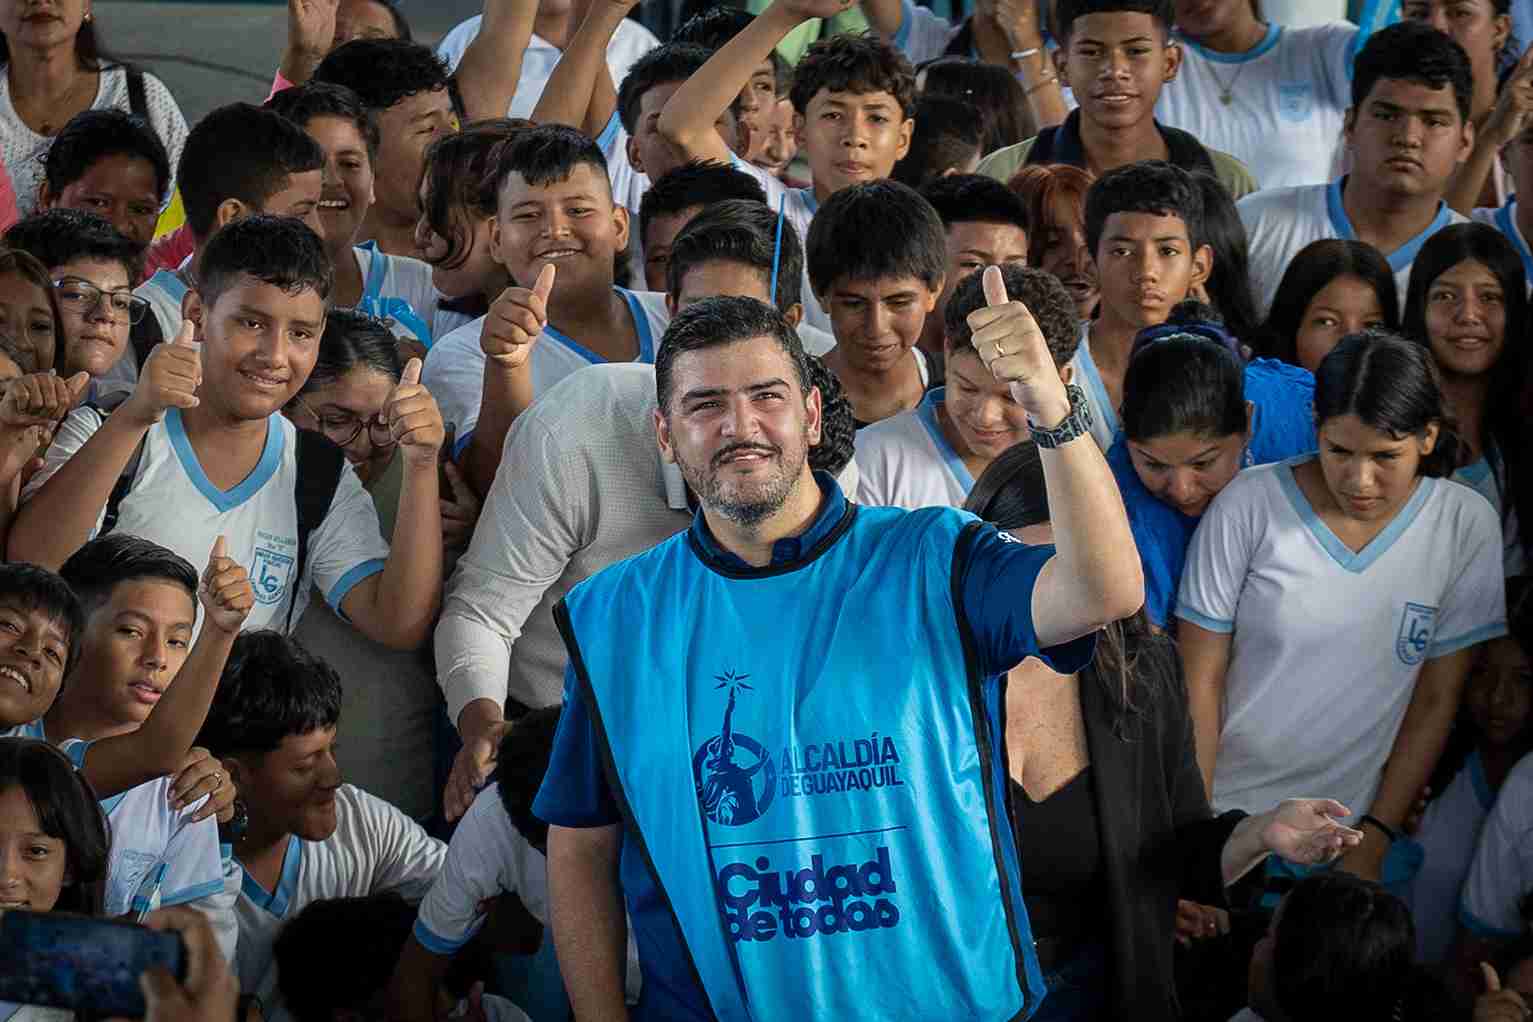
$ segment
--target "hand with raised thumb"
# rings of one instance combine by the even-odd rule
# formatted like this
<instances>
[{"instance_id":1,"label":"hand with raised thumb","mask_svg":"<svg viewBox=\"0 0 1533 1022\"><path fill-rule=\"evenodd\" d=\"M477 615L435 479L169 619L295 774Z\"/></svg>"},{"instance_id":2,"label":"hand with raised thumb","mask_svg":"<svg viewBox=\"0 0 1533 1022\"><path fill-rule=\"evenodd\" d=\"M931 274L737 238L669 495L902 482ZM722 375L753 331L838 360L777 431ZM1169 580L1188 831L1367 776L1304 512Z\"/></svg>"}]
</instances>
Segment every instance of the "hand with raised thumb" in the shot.
<instances>
[{"instance_id":1,"label":"hand with raised thumb","mask_svg":"<svg viewBox=\"0 0 1533 1022\"><path fill-rule=\"evenodd\" d=\"M28 374L8 381L3 395L0 399L0 424L13 430L23 430L33 427L51 428L64 418L78 403L88 388L90 377L82 371L67 379L62 378L51 372Z\"/></svg>"},{"instance_id":2,"label":"hand with raised thumb","mask_svg":"<svg viewBox=\"0 0 1533 1022\"><path fill-rule=\"evenodd\" d=\"M488 359L503 369L516 369L525 364L538 337L548 323L548 303L556 277L556 266L550 263L544 265L531 289L514 286L506 288L492 305L483 325L481 336L481 347Z\"/></svg>"},{"instance_id":3,"label":"hand with raised thumb","mask_svg":"<svg viewBox=\"0 0 1533 1022\"><path fill-rule=\"evenodd\" d=\"M411 465L431 465L434 471L436 458L445 440L445 427L438 405L430 393L420 382L422 363L420 359L411 359L405 368L382 413L384 423L388 426L392 439L400 446L401 452Z\"/></svg>"},{"instance_id":4,"label":"hand with raised thumb","mask_svg":"<svg viewBox=\"0 0 1533 1022\"><path fill-rule=\"evenodd\" d=\"M1488 963L1480 962L1480 968L1486 990L1474 1000L1473 1022L1525 1022L1531 1014L1527 999L1515 990L1504 989L1496 969Z\"/></svg>"},{"instance_id":5,"label":"hand with raised thumb","mask_svg":"<svg viewBox=\"0 0 1533 1022\"><path fill-rule=\"evenodd\" d=\"M199 402L196 393L202 379L200 347L195 341L195 327L189 319L183 321L178 335L172 342L159 344L152 351L141 369L138 383L132 394L113 415L127 414L134 422L147 426L159 421L172 408L186 409L196 407Z\"/></svg>"},{"instance_id":6,"label":"hand with raised thumb","mask_svg":"<svg viewBox=\"0 0 1533 1022\"><path fill-rule=\"evenodd\" d=\"M227 538L222 534L217 537L202 579L199 598L207 614L207 624L231 635L239 633L255 604L255 594L246 569L228 555Z\"/></svg>"},{"instance_id":7,"label":"hand with raised thumb","mask_svg":"<svg viewBox=\"0 0 1533 1022\"><path fill-rule=\"evenodd\" d=\"M986 305L967 316L972 345L996 380L1010 384L1013 399L1021 405L1033 422L1048 428L1056 427L1069 413L1070 401L1047 342L1032 315L1023 303L1009 298L1002 268L992 265L983 270L982 285Z\"/></svg>"}]
</instances>

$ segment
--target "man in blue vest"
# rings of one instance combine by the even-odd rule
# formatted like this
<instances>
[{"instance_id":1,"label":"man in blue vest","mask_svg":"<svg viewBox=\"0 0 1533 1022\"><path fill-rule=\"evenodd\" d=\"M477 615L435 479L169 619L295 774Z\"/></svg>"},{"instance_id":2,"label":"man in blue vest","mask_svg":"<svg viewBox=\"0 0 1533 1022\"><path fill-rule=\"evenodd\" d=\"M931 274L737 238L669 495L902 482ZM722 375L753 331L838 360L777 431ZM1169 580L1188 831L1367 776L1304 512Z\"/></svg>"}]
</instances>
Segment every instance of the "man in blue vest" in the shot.
<instances>
[{"instance_id":1,"label":"man in blue vest","mask_svg":"<svg viewBox=\"0 0 1533 1022\"><path fill-rule=\"evenodd\" d=\"M1144 598L1140 567L1116 485L1093 440L1081 392L1061 381L1040 331L1022 303L1008 301L999 270L987 269L987 305L969 317L977 350L1027 412L1043 459L1057 546L1026 546L954 509L865 508L849 503L829 477L812 473L805 455L820 433L821 406L796 335L777 311L747 298L712 298L681 312L668 329L656 360L656 433L662 456L677 464L700 505L691 528L645 553L607 568L572 590L554 613L570 655L563 718L535 812L551 824L548 859L553 934L576 1017L622 1020L626 899L644 977L635 1019L923 1018L1010 1019L1031 1014L1044 992L1020 889L1019 851L1006 818L1000 678L1028 655L1071 673L1087 662L1097 628L1136 611Z\"/></svg>"}]
</instances>

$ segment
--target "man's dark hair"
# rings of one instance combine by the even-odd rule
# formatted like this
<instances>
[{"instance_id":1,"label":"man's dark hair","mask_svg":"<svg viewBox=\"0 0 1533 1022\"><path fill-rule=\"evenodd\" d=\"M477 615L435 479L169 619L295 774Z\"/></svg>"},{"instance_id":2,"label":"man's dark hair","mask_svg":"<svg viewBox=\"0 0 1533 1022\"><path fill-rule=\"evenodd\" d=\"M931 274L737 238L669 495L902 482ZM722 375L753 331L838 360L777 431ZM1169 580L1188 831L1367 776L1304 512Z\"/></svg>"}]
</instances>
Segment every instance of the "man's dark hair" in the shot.
<instances>
[{"instance_id":1,"label":"man's dark hair","mask_svg":"<svg viewBox=\"0 0 1533 1022\"><path fill-rule=\"evenodd\" d=\"M662 414L669 415L674 361L679 355L751 340L765 336L774 339L792 363L798 385L806 395L812 385L807 357L795 330L779 310L754 299L735 296L719 296L706 299L681 311L670 323L662 339L656 356L655 367L657 401Z\"/></svg>"},{"instance_id":2,"label":"man's dark hair","mask_svg":"<svg viewBox=\"0 0 1533 1022\"><path fill-rule=\"evenodd\" d=\"M219 757L241 753L263 755L277 749L287 737L304 735L338 725L343 694L338 674L328 663L312 654L294 639L270 629L244 632L234 642L197 743Z\"/></svg>"},{"instance_id":3,"label":"man's dark hair","mask_svg":"<svg viewBox=\"0 0 1533 1022\"><path fill-rule=\"evenodd\" d=\"M68 558L60 569L60 575L76 594L87 617L108 602L117 586L125 582L148 581L163 582L183 587L192 601L195 613L199 583L199 573L186 559L166 548L146 539L124 533L113 532L89 541Z\"/></svg>"},{"instance_id":4,"label":"man's dark hair","mask_svg":"<svg viewBox=\"0 0 1533 1022\"><path fill-rule=\"evenodd\" d=\"M712 50L689 43L671 42L649 51L631 66L618 89L617 108L622 125L630 136L637 133L642 96L655 86L685 81L700 70L712 55Z\"/></svg>"},{"instance_id":5,"label":"man's dark hair","mask_svg":"<svg viewBox=\"0 0 1533 1022\"><path fill-rule=\"evenodd\" d=\"M272 948L282 1000L294 1022L332 1022L341 1012L360 1017L369 1009L379 990L387 986L398 958L410 935L417 910L395 891L360 897L321 899L311 902L280 929Z\"/></svg>"},{"instance_id":6,"label":"man's dark hair","mask_svg":"<svg viewBox=\"0 0 1533 1022\"><path fill-rule=\"evenodd\" d=\"M1061 369L1073 358L1079 345L1080 328L1073 298L1056 277L1044 271L1013 264L1000 266L1009 299L1024 303L1042 333L1056 368ZM960 281L947 302L944 318L946 344L949 351L974 350L967 316L987 305L982 280L984 270L970 274Z\"/></svg>"},{"instance_id":7,"label":"man's dark hair","mask_svg":"<svg viewBox=\"0 0 1533 1022\"><path fill-rule=\"evenodd\" d=\"M609 181L606 160L596 142L579 130L562 125L548 124L516 132L497 148L493 172L497 193L504 186L511 173L518 173L530 186L539 187L564 181L581 165L590 165L604 183Z\"/></svg>"},{"instance_id":8,"label":"man's dark hair","mask_svg":"<svg viewBox=\"0 0 1533 1022\"><path fill-rule=\"evenodd\" d=\"M332 50L318 66L310 80L347 86L359 96L363 104L373 111L386 110L411 96L449 88L450 70L430 47L404 39L358 38Z\"/></svg>"},{"instance_id":9,"label":"man's dark hair","mask_svg":"<svg viewBox=\"0 0 1533 1022\"><path fill-rule=\"evenodd\" d=\"M380 142L379 131L371 113L356 93L346 86L323 82L313 81L277 92L265 104L266 108L273 110L306 130L313 119L328 116L350 122L364 140L370 156L375 158Z\"/></svg>"},{"instance_id":10,"label":"man's dark hair","mask_svg":"<svg viewBox=\"0 0 1533 1022\"><path fill-rule=\"evenodd\" d=\"M946 238L942 221L930 204L911 188L893 181L880 180L848 186L828 198L811 221L805 246L809 277L816 294L825 297L837 280L869 281L878 279L915 277L933 291L939 289L946 269Z\"/></svg>"},{"instance_id":11,"label":"man's dark hair","mask_svg":"<svg viewBox=\"0 0 1533 1022\"><path fill-rule=\"evenodd\" d=\"M187 223L194 235L205 239L214 229L219 205L233 198L253 209L260 209L271 197L283 189L292 175L323 169L326 157L320 145L299 126L276 113L247 103L233 103L214 110L195 125L187 136L178 168L178 185L185 209Z\"/></svg>"},{"instance_id":12,"label":"man's dark hair","mask_svg":"<svg viewBox=\"0 0 1533 1022\"><path fill-rule=\"evenodd\" d=\"M1189 172L1163 161L1141 161L1108 171L1095 181L1087 193L1085 204L1085 229L1091 253L1095 259L1107 219L1113 214L1137 213L1180 218L1186 226L1190 244L1195 248L1204 244L1202 191Z\"/></svg>"},{"instance_id":13,"label":"man's dark hair","mask_svg":"<svg viewBox=\"0 0 1533 1022\"><path fill-rule=\"evenodd\" d=\"M78 660L85 625L84 611L78 597L60 575L39 566L18 562L0 564L0 600L26 610L44 613L67 632L68 654L63 673L65 678Z\"/></svg>"},{"instance_id":14,"label":"man's dark hair","mask_svg":"<svg viewBox=\"0 0 1533 1022\"><path fill-rule=\"evenodd\" d=\"M120 155L143 159L153 167L160 202L168 197L172 172L169 155L157 132L144 120L129 113L115 109L90 110L77 114L68 121L49 146L43 159L44 178L49 194L56 198L70 185L85 175L92 165L103 158Z\"/></svg>"},{"instance_id":15,"label":"man's dark hair","mask_svg":"<svg viewBox=\"0 0 1533 1022\"><path fill-rule=\"evenodd\" d=\"M494 776L502 806L517 831L536 849L546 852L548 825L533 814L532 807L549 765L562 707L555 706L527 711L511 723L501 741L501 750Z\"/></svg>"},{"instance_id":16,"label":"man's dark hair","mask_svg":"<svg viewBox=\"0 0 1533 1022\"><path fill-rule=\"evenodd\" d=\"M774 253L778 247L777 215L764 201L737 199L714 204L704 209L686 225L674 240L667 270L667 291L673 298L679 296L686 274L699 265L715 261L733 262L756 269L770 286ZM797 233L790 225L780 232L780 249L778 253L776 307L784 313L801 302L803 254Z\"/></svg>"},{"instance_id":17,"label":"man's dark hair","mask_svg":"<svg viewBox=\"0 0 1533 1022\"><path fill-rule=\"evenodd\" d=\"M674 216L688 209L701 207L705 209L716 203L740 199L766 202L765 192L757 181L746 173L726 164L693 160L668 172L652 183L642 198L638 216L640 241L646 238L649 225L658 217Z\"/></svg>"},{"instance_id":18,"label":"man's dark hair","mask_svg":"<svg viewBox=\"0 0 1533 1022\"><path fill-rule=\"evenodd\" d=\"M1157 21L1163 35L1168 41L1171 28L1175 20L1174 0L1058 0L1054 9L1056 17L1051 21L1051 27L1061 46L1067 46L1077 20L1088 15L1122 13L1149 15Z\"/></svg>"},{"instance_id":19,"label":"man's dark hair","mask_svg":"<svg viewBox=\"0 0 1533 1022\"><path fill-rule=\"evenodd\" d=\"M982 115L976 107L950 96L922 94L917 101L912 136L907 154L895 163L890 175L896 181L918 189L952 171L970 166L981 154L984 125Z\"/></svg>"},{"instance_id":20,"label":"man's dark hair","mask_svg":"<svg viewBox=\"0 0 1533 1022\"><path fill-rule=\"evenodd\" d=\"M796 112L804 114L810 101L822 90L855 94L886 92L893 96L906 119L913 117L916 109L915 72L908 59L898 50L870 33L861 35L839 34L817 41L809 47L795 68L789 97Z\"/></svg>"},{"instance_id":21,"label":"man's dark hair","mask_svg":"<svg viewBox=\"0 0 1533 1022\"><path fill-rule=\"evenodd\" d=\"M13 225L4 235L4 246L33 254L50 272L79 258L121 264L128 277L130 286L136 284L141 274L142 248L107 220L96 214L68 208L55 208L32 214Z\"/></svg>"},{"instance_id":22,"label":"man's dark hair","mask_svg":"<svg viewBox=\"0 0 1533 1022\"><path fill-rule=\"evenodd\" d=\"M328 299L333 283L333 265L318 235L302 222L291 218L256 215L231 222L216 233L206 246L200 260L197 289L205 306L211 306L223 292L236 283L240 277L251 277L295 295L308 288L316 291L321 299Z\"/></svg>"},{"instance_id":23,"label":"man's dark hair","mask_svg":"<svg viewBox=\"0 0 1533 1022\"><path fill-rule=\"evenodd\" d=\"M1389 26L1371 35L1356 56L1352 77L1350 118L1356 117L1380 79L1402 80L1422 85L1434 90L1451 86L1461 120L1469 120L1473 91L1473 74L1470 60L1461 46L1449 36L1424 22L1405 20Z\"/></svg>"},{"instance_id":24,"label":"man's dark hair","mask_svg":"<svg viewBox=\"0 0 1533 1022\"><path fill-rule=\"evenodd\" d=\"M946 228L958 223L975 222L1009 224L1029 234L1028 206L1016 192L986 175L960 174L935 179L920 190L923 197L931 204Z\"/></svg>"}]
</instances>

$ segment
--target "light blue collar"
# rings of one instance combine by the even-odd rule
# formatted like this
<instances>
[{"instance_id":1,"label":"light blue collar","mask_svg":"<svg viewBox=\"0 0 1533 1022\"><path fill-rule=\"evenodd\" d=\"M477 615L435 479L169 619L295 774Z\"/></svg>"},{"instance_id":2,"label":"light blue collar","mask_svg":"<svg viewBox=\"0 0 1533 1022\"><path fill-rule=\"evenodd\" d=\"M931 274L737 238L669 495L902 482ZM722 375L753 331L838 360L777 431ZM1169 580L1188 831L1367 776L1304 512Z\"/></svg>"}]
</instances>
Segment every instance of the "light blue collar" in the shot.
<instances>
[{"instance_id":1,"label":"light blue collar","mask_svg":"<svg viewBox=\"0 0 1533 1022\"><path fill-rule=\"evenodd\" d=\"M962 458L949 443L941 427L937 409L945 402L945 387L938 387L927 392L914 411L918 419L929 435L945 466L965 494L973 489L974 480Z\"/></svg>"},{"instance_id":2,"label":"light blue collar","mask_svg":"<svg viewBox=\"0 0 1533 1022\"><path fill-rule=\"evenodd\" d=\"M1283 31L1282 26L1275 24L1269 24L1263 37L1253 48L1241 53L1223 53L1208 49L1179 31L1174 33L1179 42L1202 57L1212 62L1224 64L1237 64L1244 63L1260 58L1277 46Z\"/></svg>"},{"instance_id":3,"label":"light blue collar","mask_svg":"<svg viewBox=\"0 0 1533 1022\"><path fill-rule=\"evenodd\" d=\"M1411 265L1422 247L1432 236L1452 222L1452 212L1443 201L1439 201L1437 214L1427 228L1392 252L1384 254L1390 268L1397 273L1406 269ZM1356 232L1345 211L1343 197L1348 176L1327 185L1327 205L1330 222L1337 236L1344 240L1357 240Z\"/></svg>"},{"instance_id":4,"label":"light blue collar","mask_svg":"<svg viewBox=\"0 0 1533 1022\"><path fill-rule=\"evenodd\" d=\"M1438 484L1439 480L1429 477L1419 478L1414 491L1387 526L1360 551L1354 552L1321 520L1295 479L1294 468L1313 459L1316 455L1304 455L1283 463L1277 470L1279 482L1291 505L1313 537L1340 567L1354 574L1361 574L1388 551L1409 528Z\"/></svg>"},{"instance_id":5,"label":"light blue collar","mask_svg":"<svg viewBox=\"0 0 1533 1022\"><path fill-rule=\"evenodd\" d=\"M172 408L165 416L165 425L175 454L184 471L196 487L221 514L235 509L258 493L277 471L281 465L285 442L280 413L269 416L267 435L261 458L250 474L233 488L226 491L218 489L207 476L196 455L186 434L180 410Z\"/></svg>"},{"instance_id":6,"label":"light blue collar","mask_svg":"<svg viewBox=\"0 0 1533 1022\"><path fill-rule=\"evenodd\" d=\"M303 843L296 835L290 835L277 888L274 892L269 892L242 867L242 893L255 904L279 919L284 918L294 899L301 870Z\"/></svg>"},{"instance_id":7,"label":"light blue collar","mask_svg":"<svg viewBox=\"0 0 1533 1022\"><path fill-rule=\"evenodd\" d=\"M637 363L652 364L655 358L655 345L648 317L641 301L635 293L620 287L613 287L614 291L624 298L632 320L638 342L638 354L633 361ZM558 330L551 323L543 328L549 336L591 364L600 364L606 361L603 357Z\"/></svg>"}]
</instances>

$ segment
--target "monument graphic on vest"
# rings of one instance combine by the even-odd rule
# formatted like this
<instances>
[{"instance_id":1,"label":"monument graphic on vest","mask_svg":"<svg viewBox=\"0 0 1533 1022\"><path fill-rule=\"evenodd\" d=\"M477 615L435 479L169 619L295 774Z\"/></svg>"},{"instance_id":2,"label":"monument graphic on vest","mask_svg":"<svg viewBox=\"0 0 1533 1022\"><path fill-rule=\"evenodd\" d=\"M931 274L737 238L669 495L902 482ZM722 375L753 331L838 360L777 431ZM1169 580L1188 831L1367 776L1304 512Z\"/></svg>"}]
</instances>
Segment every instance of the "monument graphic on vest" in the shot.
<instances>
[{"instance_id":1,"label":"monument graphic on vest","mask_svg":"<svg viewBox=\"0 0 1533 1022\"><path fill-rule=\"evenodd\" d=\"M758 820L770 805L774 795L776 772L772 759L761 742L733 730L733 716L739 691L754 689L744 680L750 676L729 671L714 677L718 682L714 689L729 689L728 698L720 733L704 742L694 754L693 766L697 792L703 813L713 822L729 826L741 826Z\"/></svg>"}]
</instances>

